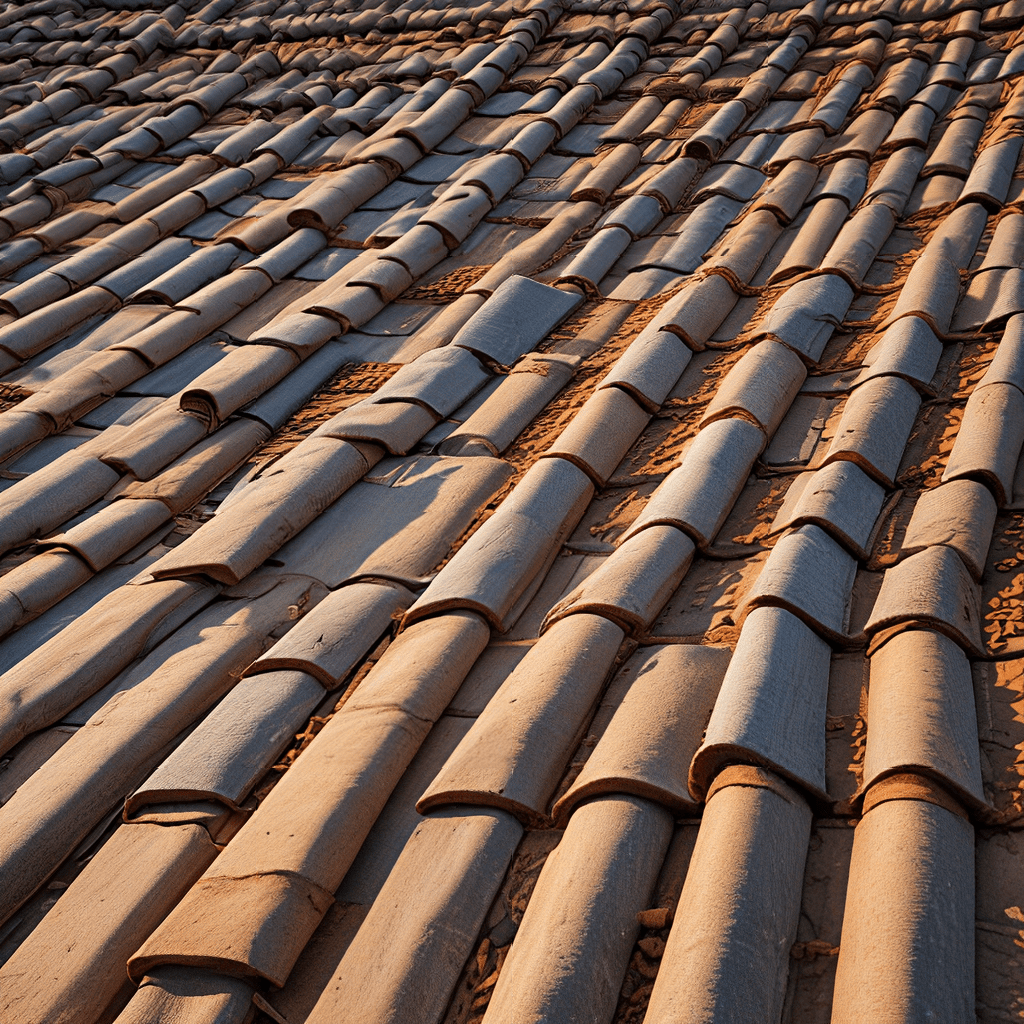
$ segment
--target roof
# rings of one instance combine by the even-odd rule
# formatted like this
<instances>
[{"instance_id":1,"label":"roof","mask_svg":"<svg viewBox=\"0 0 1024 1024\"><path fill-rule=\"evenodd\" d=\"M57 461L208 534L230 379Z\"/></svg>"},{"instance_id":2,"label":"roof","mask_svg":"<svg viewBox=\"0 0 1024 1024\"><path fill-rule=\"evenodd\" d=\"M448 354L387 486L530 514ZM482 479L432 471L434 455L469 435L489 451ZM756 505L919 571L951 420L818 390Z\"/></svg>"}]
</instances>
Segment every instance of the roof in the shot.
<instances>
[{"instance_id":1,"label":"roof","mask_svg":"<svg viewBox=\"0 0 1024 1024\"><path fill-rule=\"evenodd\" d=\"M718 0L484 0L473 8L421 1L181 0L173 6L44 0L0 6L0 1018L15 1024L341 1024L824 1022L1021 1019L1024 547L1024 4L934 0L775 0L730 6Z\"/></svg>"}]
</instances>

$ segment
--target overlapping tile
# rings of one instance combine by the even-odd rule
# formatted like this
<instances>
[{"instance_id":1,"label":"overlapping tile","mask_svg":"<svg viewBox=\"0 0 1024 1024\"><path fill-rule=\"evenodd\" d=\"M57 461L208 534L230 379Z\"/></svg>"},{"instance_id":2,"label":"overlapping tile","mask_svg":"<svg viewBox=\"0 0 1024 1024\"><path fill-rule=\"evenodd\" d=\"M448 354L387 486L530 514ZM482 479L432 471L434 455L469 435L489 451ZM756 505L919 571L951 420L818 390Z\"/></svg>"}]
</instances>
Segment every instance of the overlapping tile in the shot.
<instances>
[{"instance_id":1,"label":"overlapping tile","mask_svg":"<svg viewBox=\"0 0 1024 1024\"><path fill-rule=\"evenodd\" d=\"M1014 645L1017 557L1004 544L1020 500L1021 374L1019 4L947 7L917 0L753 5L485 3L470 11L415 3L286 5L224 1L141 11L49 3L0 11L0 574L0 735L5 752L0 867L6 878L0 983L11 1019L213 1019L499 1021L585 1014L607 1021L805 1018L915 1020L936 1006L1005 1017L1009 948L979 945L978 991L973 973L971 832L1010 812L976 743L968 658L983 713ZM821 885L811 814L846 876L850 885ZM682 834L699 836L685 881L674 854ZM521 888L522 857L552 851ZM979 856L979 893L990 891L988 853ZM872 681L857 719L857 673ZM809 934L824 898L829 925Z\"/></svg>"}]
</instances>

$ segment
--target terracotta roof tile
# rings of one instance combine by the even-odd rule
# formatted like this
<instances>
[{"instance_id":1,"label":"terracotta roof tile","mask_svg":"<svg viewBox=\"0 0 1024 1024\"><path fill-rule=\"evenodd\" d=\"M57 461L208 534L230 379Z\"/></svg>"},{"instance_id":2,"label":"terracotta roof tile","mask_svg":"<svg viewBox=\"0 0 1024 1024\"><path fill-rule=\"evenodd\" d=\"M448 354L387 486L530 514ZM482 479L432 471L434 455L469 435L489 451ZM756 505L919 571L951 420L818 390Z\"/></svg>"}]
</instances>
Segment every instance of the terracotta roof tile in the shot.
<instances>
[{"instance_id":1,"label":"terracotta roof tile","mask_svg":"<svg viewBox=\"0 0 1024 1024\"><path fill-rule=\"evenodd\" d=\"M1024 376L1021 367L1021 5L905 0L721 3L484 0L471 9L410 2L98 3L48 0L0 10L0 741L1 1011L13 1020L400 1021L459 1024L583 1016L604 1021L894 1019L1011 1014L1019 883L1007 863L1019 817L1016 713Z\"/></svg>"}]
</instances>

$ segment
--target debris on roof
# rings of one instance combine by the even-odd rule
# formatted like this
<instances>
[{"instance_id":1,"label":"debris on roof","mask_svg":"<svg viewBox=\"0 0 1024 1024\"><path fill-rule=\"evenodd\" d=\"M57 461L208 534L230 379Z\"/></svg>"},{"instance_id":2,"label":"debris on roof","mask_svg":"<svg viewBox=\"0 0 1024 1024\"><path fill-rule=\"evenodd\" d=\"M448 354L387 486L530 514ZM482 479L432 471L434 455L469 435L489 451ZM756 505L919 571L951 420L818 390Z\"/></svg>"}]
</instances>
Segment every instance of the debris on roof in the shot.
<instances>
[{"instance_id":1,"label":"debris on roof","mask_svg":"<svg viewBox=\"0 0 1024 1024\"><path fill-rule=\"evenodd\" d=\"M471 7L419 0L177 0L32 0L0 5L0 1015L12 1024L568 1024L826 1024L1024 1020L1024 839L1024 3L980 0L484 0Z\"/></svg>"}]
</instances>

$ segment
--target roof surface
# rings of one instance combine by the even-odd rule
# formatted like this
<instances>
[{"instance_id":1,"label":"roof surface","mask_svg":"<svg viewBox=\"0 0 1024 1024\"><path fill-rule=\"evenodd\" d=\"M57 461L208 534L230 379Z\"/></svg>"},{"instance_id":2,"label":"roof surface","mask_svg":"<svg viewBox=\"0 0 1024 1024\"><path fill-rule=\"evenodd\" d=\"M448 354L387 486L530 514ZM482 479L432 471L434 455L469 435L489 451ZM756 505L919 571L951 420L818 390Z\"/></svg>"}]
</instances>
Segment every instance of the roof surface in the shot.
<instances>
[{"instance_id":1,"label":"roof surface","mask_svg":"<svg viewBox=\"0 0 1024 1024\"><path fill-rule=\"evenodd\" d=\"M0 1020L13 1024L571 1024L902 1024L1024 1020L1024 472L1024 1L877 0L778 2L484 0L473 8L419 0L141 4L41 0L0 9Z\"/></svg>"}]
</instances>

